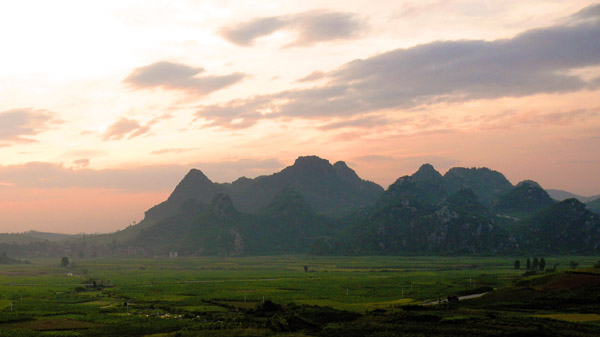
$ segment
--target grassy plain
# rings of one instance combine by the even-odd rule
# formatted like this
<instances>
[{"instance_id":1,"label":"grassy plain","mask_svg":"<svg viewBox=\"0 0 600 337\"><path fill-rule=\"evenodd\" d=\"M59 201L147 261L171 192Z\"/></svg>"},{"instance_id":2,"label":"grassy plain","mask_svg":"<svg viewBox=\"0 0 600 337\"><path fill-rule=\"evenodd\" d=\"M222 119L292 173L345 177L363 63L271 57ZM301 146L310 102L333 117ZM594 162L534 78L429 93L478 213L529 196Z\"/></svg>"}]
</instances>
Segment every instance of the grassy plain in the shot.
<instances>
[{"instance_id":1,"label":"grassy plain","mask_svg":"<svg viewBox=\"0 0 600 337\"><path fill-rule=\"evenodd\" d=\"M106 258L73 259L68 267L60 267L60 259L40 259L26 265L0 265L0 336L59 335L149 335L162 333L183 334L200 331L217 335L269 335L280 333L299 335L310 332L325 335L337 326L324 324L328 329L316 328L318 319L305 317L334 316L343 322L348 317L357 317L378 309L391 315L450 295L475 293L485 287L501 289L512 286L521 279L524 271L513 269L514 257L338 257L271 256L267 257L202 257L167 259ZM545 310L528 312L528 316L536 318L593 324L599 312L557 312ZM577 261L581 267L591 267L598 257L546 257L547 265L558 264L559 271L568 267L570 261ZM286 306L287 318L277 323L277 315L265 314L265 310L285 310L264 308L265 299ZM446 321L460 321L473 316L461 309L435 315ZM328 314L315 314L315 306L332 308ZM480 316L484 301L472 300L478 304L476 317ZM293 317L302 317L295 329ZM522 266L526 259L520 258Z\"/></svg>"}]
</instances>

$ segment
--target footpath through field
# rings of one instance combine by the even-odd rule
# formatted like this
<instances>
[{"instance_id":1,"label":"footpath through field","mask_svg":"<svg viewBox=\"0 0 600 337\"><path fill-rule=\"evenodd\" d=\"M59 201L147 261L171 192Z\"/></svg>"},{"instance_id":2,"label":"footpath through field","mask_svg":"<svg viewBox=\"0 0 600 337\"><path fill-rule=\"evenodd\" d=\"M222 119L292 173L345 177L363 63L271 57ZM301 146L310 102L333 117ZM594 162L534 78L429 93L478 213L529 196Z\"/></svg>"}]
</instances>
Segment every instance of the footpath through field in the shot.
<instances>
[{"instance_id":1,"label":"footpath through field","mask_svg":"<svg viewBox=\"0 0 600 337\"><path fill-rule=\"evenodd\" d=\"M488 293L489 292L485 292L483 293L475 294L462 296L458 296L457 298L460 302L460 300L465 300L477 298L482 296ZM424 306L428 306L440 304L449 302L447 297L446 299L435 300L437 301L426 302L422 305Z\"/></svg>"}]
</instances>

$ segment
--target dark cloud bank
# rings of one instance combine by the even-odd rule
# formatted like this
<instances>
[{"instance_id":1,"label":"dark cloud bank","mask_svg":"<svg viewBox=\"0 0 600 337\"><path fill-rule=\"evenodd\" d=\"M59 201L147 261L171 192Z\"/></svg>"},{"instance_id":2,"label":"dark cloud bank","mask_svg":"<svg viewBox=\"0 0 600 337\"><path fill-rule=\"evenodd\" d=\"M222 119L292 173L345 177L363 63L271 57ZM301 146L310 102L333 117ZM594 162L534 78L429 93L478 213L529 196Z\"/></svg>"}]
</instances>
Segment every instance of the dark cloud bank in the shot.
<instances>
[{"instance_id":1,"label":"dark cloud bank","mask_svg":"<svg viewBox=\"0 0 600 337\"><path fill-rule=\"evenodd\" d=\"M506 97L518 97L542 93L561 93L600 88L600 78L587 81L578 76L569 74L571 70L600 64L600 5L592 5L571 16L562 24L544 28L529 30L509 39L489 41L477 40L437 41L405 49L397 49L368 58L352 61L329 73L314 73L300 80L305 82L315 79L326 80L326 84L308 89L289 90L274 94L234 100L222 104L201 106L197 112L197 117L207 120L218 126L239 128L251 126L261 119L286 117L317 118L330 117L351 117L355 115L390 109L408 109L437 103ZM230 31L230 39L239 44L251 44L256 38L285 27L280 18L270 18L251 21Z\"/></svg>"}]
</instances>

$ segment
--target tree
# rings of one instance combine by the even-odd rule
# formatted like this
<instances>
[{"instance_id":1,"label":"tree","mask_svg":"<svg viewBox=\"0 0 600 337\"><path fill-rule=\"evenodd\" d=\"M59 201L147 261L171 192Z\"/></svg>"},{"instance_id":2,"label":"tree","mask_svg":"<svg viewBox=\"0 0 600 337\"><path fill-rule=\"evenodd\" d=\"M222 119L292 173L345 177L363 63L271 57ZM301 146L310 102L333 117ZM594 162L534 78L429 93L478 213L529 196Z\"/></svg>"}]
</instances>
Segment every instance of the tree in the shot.
<instances>
[{"instance_id":1,"label":"tree","mask_svg":"<svg viewBox=\"0 0 600 337\"><path fill-rule=\"evenodd\" d=\"M515 260L514 263L514 269L520 269L520 260Z\"/></svg>"},{"instance_id":2,"label":"tree","mask_svg":"<svg viewBox=\"0 0 600 337\"><path fill-rule=\"evenodd\" d=\"M537 270L539 265L539 261L538 261L537 257L534 257L534 259L532 265L532 270Z\"/></svg>"},{"instance_id":3,"label":"tree","mask_svg":"<svg viewBox=\"0 0 600 337\"><path fill-rule=\"evenodd\" d=\"M64 267L68 266L69 262L69 261L68 257L64 256L65 257L62 257L61 261L61 265Z\"/></svg>"},{"instance_id":4,"label":"tree","mask_svg":"<svg viewBox=\"0 0 600 337\"><path fill-rule=\"evenodd\" d=\"M531 270L531 262L530 258L527 258L527 270Z\"/></svg>"},{"instance_id":5,"label":"tree","mask_svg":"<svg viewBox=\"0 0 600 337\"><path fill-rule=\"evenodd\" d=\"M544 271L546 263L543 257L542 257L539 262L539 269L542 271Z\"/></svg>"}]
</instances>

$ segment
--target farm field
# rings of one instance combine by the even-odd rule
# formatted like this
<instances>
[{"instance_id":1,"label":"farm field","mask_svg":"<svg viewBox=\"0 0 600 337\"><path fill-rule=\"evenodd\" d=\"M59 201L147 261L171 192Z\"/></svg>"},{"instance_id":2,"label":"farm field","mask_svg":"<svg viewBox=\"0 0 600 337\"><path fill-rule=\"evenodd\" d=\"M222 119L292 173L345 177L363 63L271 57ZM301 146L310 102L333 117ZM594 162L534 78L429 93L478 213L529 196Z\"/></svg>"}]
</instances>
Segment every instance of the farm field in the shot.
<instances>
[{"instance_id":1,"label":"farm field","mask_svg":"<svg viewBox=\"0 0 600 337\"><path fill-rule=\"evenodd\" d=\"M67 267L60 266L60 259L31 260L31 264L0 266L0 335L12 336L49 335L73 336L82 335L120 335L124 336L161 335L239 335L258 336L281 335L339 335L354 331L367 335L373 331L404 331L408 334L431 329L429 322L444 322L449 330L470 327L475 331L493 331L495 323L499 330L507 319L516 327L527 329L538 325L557 333L589 333L600 329L600 305L596 300L600 286L600 274L591 269L568 270L570 262L575 261L583 268L589 268L598 261L598 257L546 257L547 266L558 264L556 273L523 277L524 270L514 270L514 261L519 258L523 267L526 258L504 257L342 257L269 256L265 257L209 257L149 259L121 258L73 259ZM470 295L491 290L495 290L479 298L455 303L422 306L455 295Z\"/></svg>"}]
</instances>

